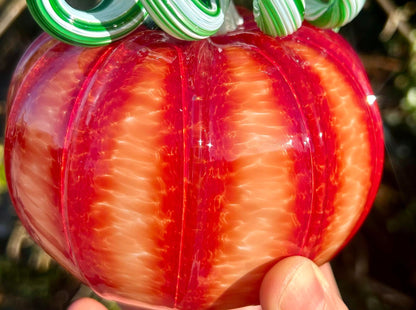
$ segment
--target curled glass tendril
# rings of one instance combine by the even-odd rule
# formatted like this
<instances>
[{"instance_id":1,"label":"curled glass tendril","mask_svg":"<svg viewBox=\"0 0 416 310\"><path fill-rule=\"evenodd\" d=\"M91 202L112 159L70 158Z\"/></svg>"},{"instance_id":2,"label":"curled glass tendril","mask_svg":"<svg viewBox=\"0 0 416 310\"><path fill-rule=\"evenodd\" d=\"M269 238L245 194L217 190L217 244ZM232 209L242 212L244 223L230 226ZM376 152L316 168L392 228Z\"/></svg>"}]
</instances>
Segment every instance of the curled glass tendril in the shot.
<instances>
[{"instance_id":1,"label":"curled glass tendril","mask_svg":"<svg viewBox=\"0 0 416 310\"><path fill-rule=\"evenodd\" d=\"M225 19L225 13L230 5L230 0L101 0L96 6L89 10L76 9L65 0L27 0L28 8L37 22L46 32L60 40L74 45L97 46L108 44L123 37L134 30L150 16L155 23L163 30L174 37L185 40L196 40L203 39L215 34L221 27ZM336 28L344 25L357 16L364 4L365 0L253 0L253 12L259 28L265 33L272 36L286 36L294 32L301 26L304 19L318 27L325 28Z\"/></svg>"}]
</instances>

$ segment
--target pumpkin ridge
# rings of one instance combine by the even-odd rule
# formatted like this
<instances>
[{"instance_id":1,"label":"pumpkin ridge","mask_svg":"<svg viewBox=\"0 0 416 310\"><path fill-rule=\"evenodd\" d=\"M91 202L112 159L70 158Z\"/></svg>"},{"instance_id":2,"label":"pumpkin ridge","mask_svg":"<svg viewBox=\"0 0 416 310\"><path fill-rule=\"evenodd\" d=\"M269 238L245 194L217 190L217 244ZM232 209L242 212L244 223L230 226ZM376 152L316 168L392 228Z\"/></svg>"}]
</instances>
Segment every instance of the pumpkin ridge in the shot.
<instances>
[{"instance_id":1,"label":"pumpkin ridge","mask_svg":"<svg viewBox=\"0 0 416 310\"><path fill-rule=\"evenodd\" d=\"M72 251L70 235L68 229L68 225L66 205L64 204L66 196L67 187L68 159L69 144L71 143L74 129L74 119L79 111L91 85L91 81L98 71L100 67L108 58L111 53L114 49L114 46L110 46L105 48L101 55L94 60L93 64L81 85L79 89L73 105L70 114L63 143L62 158L60 180L60 188L59 207L63 221L66 220L63 226L65 237L69 246L68 247L73 260L77 265L77 261Z\"/></svg>"},{"instance_id":2,"label":"pumpkin ridge","mask_svg":"<svg viewBox=\"0 0 416 310\"><path fill-rule=\"evenodd\" d=\"M330 61L308 46L299 47L299 54L310 59L315 72L319 75L327 91L331 116L334 123L335 140L337 145L336 160L336 172L332 181L340 188L334 197L334 212L327 215L330 220L321 247L325 247L316 258L319 263L327 260L328 252L338 252L349 238L352 230L357 229L362 213L367 214L369 206L373 202L368 200L368 193L376 184L371 184L372 171L370 154L364 151L369 149L370 142L368 125L365 120L369 118L367 110L361 108L363 102L354 97L355 92L354 83L349 80L348 76L342 75L342 71L330 70L327 69L338 65L336 61ZM360 211L356 214L347 211L353 205ZM348 199L344 198L345 194L355 195ZM349 105L348 114L346 112L347 97ZM365 197L360 197L360 193L367 193ZM354 183L357 188L351 188ZM356 129L361 125L361 130ZM350 201L355 201L351 206Z\"/></svg>"},{"instance_id":3,"label":"pumpkin ridge","mask_svg":"<svg viewBox=\"0 0 416 310\"><path fill-rule=\"evenodd\" d=\"M317 30L322 34L320 38L322 44L318 44L317 40L305 40L302 36L298 40L307 46L311 46L318 50L324 51L344 74L345 78L350 81L350 85L356 92L361 94L366 100L366 105L367 114L372 116L367 118L368 124L368 131L371 135L371 145L373 146L375 154L380 154L380 156L374 156L371 158L372 176L374 183L368 194L367 203L365 210L357 221L356 227L352 230L349 238L344 242L344 246L357 231L365 219L377 192L379 184L381 180L382 170L384 159L384 141L381 126L382 122L378 107L375 101L376 97L374 95L363 65L361 61L354 51L345 39L331 31L327 31ZM339 49L333 48L322 49L325 44L340 45L344 46L341 53ZM305 27L301 30L316 36L312 31L313 27ZM351 67L351 58L356 59Z\"/></svg>"},{"instance_id":4,"label":"pumpkin ridge","mask_svg":"<svg viewBox=\"0 0 416 310\"><path fill-rule=\"evenodd\" d=\"M308 39L295 33L295 36L300 36L300 40L288 40L284 39L278 42L297 52L289 57L299 58L298 62L304 64L306 72L308 66L311 74L321 79L314 68L318 64L324 66L324 63L330 64L328 72L332 72L332 68L336 67L340 72L344 72L344 78L348 81L348 85L353 88L355 93L363 93L362 89L368 87L365 81L358 83L357 80L350 79L350 76L355 76L351 71L350 67L340 61L340 56L336 55L335 50L323 48L324 44L319 44L319 40L323 40L317 33L311 31L311 27L304 27L299 30L300 33L305 32L310 33L310 37L318 36L317 40ZM325 187L324 197L321 198L321 204L324 208L313 212L314 229L308 230L304 238L304 245L310 244L303 249L305 250L309 248L310 253L304 252L309 258L314 258L320 250L320 239L325 239L324 233L316 229L319 227L326 227L328 220L328 215L334 212L333 201L336 197L334 195L336 187L328 177L338 179L337 174L336 165L330 161L325 162L326 171L320 172L322 183ZM321 133L324 140L324 156L329 151L331 155L337 148L332 142L335 138L333 128L329 128L325 125L328 121L320 121L326 128L321 128ZM311 117L310 122L314 122L321 117L326 117L330 114L328 108L328 103L321 103L317 106L316 102L313 108L320 105L326 112ZM364 210L353 231L356 231L368 212ZM308 55L306 56L301 52L307 48L314 52L314 56ZM262 46L266 52L273 49L273 42L268 46ZM324 62L316 62L317 56L325 58ZM314 93L319 96L319 89L313 89ZM309 82L308 75L302 79ZM375 137L372 144L376 143L378 137ZM371 190L375 191L378 186L374 186ZM372 172L377 172L378 168L374 168ZM370 128L368 126L368 132L372 132ZM319 156L315 156L315 160L319 159ZM326 92L328 90L322 90L321 93ZM373 111L368 113L378 114ZM320 88L319 82L316 86ZM348 237L344 244L350 239ZM323 98L327 98L325 94ZM313 239L309 238L313 235ZM312 127L308 126L309 130ZM315 190L318 187L314 186ZM295 83L298 81L291 81ZM374 119L369 117L372 121ZM363 83L365 84L360 88ZM314 137L316 133L311 137Z\"/></svg>"},{"instance_id":5,"label":"pumpkin ridge","mask_svg":"<svg viewBox=\"0 0 416 310\"><path fill-rule=\"evenodd\" d=\"M311 160L311 175L310 186L311 190L310 209L308 216L307 226L304 230L304 236L300 242L301 255L314 259L319 249L319 245L323 237L322 228L328 224L325 213L332 212L333 188L331 191L328 179L332 172L335 168L328 155L333 154L336 150L336 146L332 142L335 136L332 129L328 124L328 118L329 113L328 102L326 98L326 91L321 84L319 76L313 70L306 57L302 58L298 53L297 46L290 40L283 38L276 45L276 41L270 40L269 45L263 44L261 49L273 54L274 58L269 58L282 67L282 75L285 76L283 72L290 73L297 72L293 68L298 66L302 74L301 78L287 81L292 87L304 125L304 130L307 132L305 144L308 148ZM277 48L283 50L280 53L275 50Z\"/></svg>"},{"instance_id":6,"label":"pumpkin ridge","mask_svg":"<svg viewBox=\"0 0 416 310\"><path fill-rule=\"evenodd\" d=\"M209 43L209 39L187 45L181 51L183 66L182 78L184 82L183 100L178 99L178 105L177 109L181 109L182 125L180 132L183 138L181 148L183 153L180 157L180 161L185 166L182 170L185 174L183 180L187 183L186 194L186 207L188 211L184 214L183 236L185 243L182 249L181 271L179 275L180 283L177 288L177 307L187 309L201 308L210 304L216 296L214 292L219 283L211 273L220 248L221 240L221 220L224 210L224 193L228 175L227 152L226 148L228 131L224 126L224 119L227 113L224 100L223 92L225 88L221 83L224 79L223 69L224 59L219 48ZM178 79L168 82L178 85ZM181 72L180 68L175 66L175 70Z\"/></svg>"},{"instance_id":7,"label":"pumpkin ridge","mask_svg":"<svg viewBox=\"0 0 416 310\"><path fill-rule=\"evenodd\" d=\"M265 46L260 47L258 46L251 47L276 69L287 85L292 92L294 98L297 106L297 110L302 118L299 120L306 133L307 137L311 137L311 129L308 122L315 120L308 119L305 113L305 107L302 106L299 96L300 93L295 85L297 81L289 79L287 76L286 70L278 60L281 57L274 59L265 52L269 49ZM300 247L302 250L301 254L310 257L310 247L306 247L311 233L311 226L313 222L313 218L310 214L306 223L302 228L306 232L303 238L300 242ZM310 200L312 209L314 207L315 197L315 188L316 170L311 168L310 183L310 188L312 188ZM308 143L307 141L309 158L311 167L314 167L314 157L312 153L312 139L308 139ZM284 61L290 62L292 66L297 66L297 63L291 59L284 57ZM271 42L270 46L274 45L276 40L270 40ZM306 76L301 78L305 80L310 81ZM284 46L284 40L282 40L280 45ZM316 238L316 243L319 242L319 238ZM307 73L305 68L303 74ZM294 58L294 55L290 56Z\"/></svg>"},{"instance_id":8,"label":"pumpkin ridge","mask_svg":"<svg viewBox=\"0 0 416 310\"><path fill-rule=\"evenodd\" d=\"M166 235L166 227L174 227L173 219L166 208L161 209L163 203L175 196L165 185L159 173L166 155L173 149L159 148L164 135L171 133L172 128L161 122L167 111L162 107L170 103L166 98L163 79L169 71L170 63L175 56L173 51L162 46L155 50L141 45L143 51L137 53L137 42L132 42L109 59L98 73L97 80L91 88L85 108L79 115L78 123L71 147L68 186L68 220L77 257L90 284L101 294L111 298L115 298L107 293L115 289L123 291L117 300L139 298L149 303L171 303L173 297L166 292L164 284L166 274L175 267L176 262L162 265L163 253L167 254L171 248L170 241L175 241L176 235ZM121 230L129 241L125 242L120 238ZM105 80L108 87L102 87L100 80ZM164 270L165 274L154 272L155 270ZM124 70L119 70L118 65L122 65ZM84 199L82 195L88 195L88 199Z\"/></svg>"},{"instance_id":9,"label":"pumpkin ridge","mask_svg":"<svg viewBox=\"0 0 416 310\"><path fill-rule=\"evenodd\" d=\"M228 107L227 118L228 126L232 128L228 159L230 163L230 180L227 185L225 198L224 230L220 254L213 269L214 279L222 284L216 291L219 297L211 308L216 310L219 304L231 309L249 304L255 304L259 301L255 290L266 270L279 258L299 253L297 230L301 225L295 211L298 198L294 190L300 180L294 169L296 160L300 160L303 154L294 151L302 136L298 134L301 126L298 121L290 121L299 111L285 104L287 99L291 103L294 99L290 90L276 70L269 70L270 63L257 55L256 51L246 45L237 44L224 48L223 52L227 58L226 74L230 76L230 80L222 84L227 86L225 93ZM260 204L264 211L262 215L256 212ZM250 253L256 253L254 259ZM245 266L242 270L236 266Z\"/></svg>"},{"instance_id":10,"label":"pumpkin ridge","mask_svg":"<svg viewBox=\"0 0 416 310\"><path fill-rule=\"evenodd\" d=\"M296 47L287 38L279 39L268 38L260 40L255 36L251 36L251 45L254 50L265 58L270 64L276 68L292 91L305 133L304 147L308 149L311 171L310 180L305 180L311 188L310 206L303 212L308 219L307 223L302 228L305 232L300 244L300 254L313 259L318 250L318 246L323 236L320 227L325 227L326 223L324 209L328 205L332 198L327 195L332 192L328 189L326 177L334 166L328 160L328 155L335 151L335 147L331 142L332 130L328 126L325 118L328 114L328 109L324 91L319 81L319 77L307 66L307 59L302 59L297 53ZM307 202L299 200L299 209L305 209ZM301 78L292 80L288 79L286 76L301 75Z\"/></svg>"},{"instance_id":11,"label":"pumpkin ridge","mask_svg":"<svg viewBox=\"0 0 416 310\"><path fill-rule=\"evenodd\" d=\"M375 101L376 97L374 96L367 76L365 70L361 61L353 49L344 38L331 31L324 31L309 25L302 27L296 35L297 40L302 46L303 50L308 47L328 59L327 62L336 67L340 72L343 72L343 78L348 81L348 85L358 94L365 99L360 104L366 112L367 126L366 126L372 148L371 152L374 154L379 154L379 156L371 156L371 177L373 183L368 193L366 204L349 236L343 243L340 249L344 247L360 227L366 217L377 192L378 186L381 180L382 170L384 158L384 142L381 125L382 123L378 107ZM342 47L342 49L336 48L337 45ZM307 39L307 37L312 37L315 39ZM302 35L304 32L307 36Z\"/></svg>"},{"instance_id":12,"label":"pumpkin ridge","mask_svg":"<svg viewBox=\"0 0 416 310\"><path fill-rule=\"evenodd\" d=\"M45 35L39 47L41 51L45 45L49 47L40 54L35 53L33 57L46 60L41 65L36 59L24 64L30 77L32 72L37 74L36 78L30 79L26 78L18 92L24 92L25 97L8 99L14 101L12 108L20 109L20 115L10 114L10 119L16 117L14 126L14 130L19 127L22 121L30 123L26 131L22 133L18 140L27 145L20 149L20 153L13 153L20 148L15 145L6 148L7 152L11 152L18 157L30 157L29 164L19 168L19 176L13 177L19 179L17 189L19 191L24 190L20 187L31 186L25 192L31 196L31 208L26 208L34 222L29 220L26 227L29 233L44 246L49 255L65 266L80 279L84 279L78 270L63 230L64 221L59 210L59 190L57 185L59 182L60 162L62 154L62 137L67 118L65 109L73 104L73 100L67 100L66 96L72 97L78 88L84 72L89 65L79 65L73 70L72 66L77 60L71 56L79 52L79 48L70 46L59 42ZM59 80L67 80L69 88L61 89L62 83L53 84L54 79ZM96 50L85 53L85 60L96 56ZM34 214L39 207L45 208L41 216ZM51 237L39 240L38 233L42 236L51 233ZM40 78L46 79L48 83L35 83ZM29 173L33 175L31 179L23 180ZM14 196L25 199L23 194ZM40 190L45 191L43 195L38 195ZM38 70L37 66L41 66L42 70ZM9 169L14 170L15 166ZM20 204L15 205L19 208Z\"/></svg>"},{"instance_id":13,"label":"pumpkin ridge","mask_svg":"<svg viewBox=\"0 0 416 310\"><path fill-rule=\"evenodd\" d=\"M188 145L187 133L188 123L187 117L188 113L188 108L185 100L186 96L185 93L187 88L185 82L186 75L184 61L183 52L176 46L174 46L178 59L178 63L180 78L181 97L182 115L182 149L183 155L181 163L182 163L182 174L183 178L182 187L182 210L180 227L180 240L178 252L178 267L176 279L174 302L173 308L178 308L179 289L181 278L182 264L185 233L185 226L187 205L188 201L187 201L189 182L189 171L187 163L188 163L190 156L190 148Z\"/></svg>"},{"instance_id":14,"label":"pumpkin ridge","mask_svg":"<svg viewBox=\"0 0 416 310\"><path fill-rule=\"evenodd\" d=\"M37 58L33 61L31 58L35 57L33 53L30 54L26 53L22 57L29 57L26 59L21 59L17 67L24 65L26 66L29 61L31 64L30 66L31 70L18 82L25 85L32 80L39 74L39 70L33 70L32 67L39 67L36 65L48 59L47 53L53 48L57 46L59 42L51 39L48 35L43 35L38 38L37 41L33 42L33 45L42 47L51 42L54 44L42 52L42 56ZM12 105L8 105L7 110L7 115L8 119L14 121L6 126L5 137L12 135L11 131L13 130L13 135L15 134L17 118L18 118L17 111L21 109L21 104L23 103L22 96L28 94L24 87L17 89L11 86L8 96L8 102L14 102ZM28 221L29 218L24 209L18 207L16 211L20 216ZM10 174L10 170L6 168L6 175L7 181L10 185L12 178ZM17 201L17 197L10 195L13 205L17 206L21 205ZM9 148L12 149L12 143L8 143L6 138L5 147L5 152L9 152ZM28 225L27 229L30 234L37 238L36 234L32 228ZM6 167L8 164L8 159L7 155L4 160ZM17 75L13 79L13 84L17 83ZM45 67L40 66L40 70L45 70ZM11 125L13 122L13 128ZM21 78L20 74L18 77Z\"/></svg>"}]
</instances>

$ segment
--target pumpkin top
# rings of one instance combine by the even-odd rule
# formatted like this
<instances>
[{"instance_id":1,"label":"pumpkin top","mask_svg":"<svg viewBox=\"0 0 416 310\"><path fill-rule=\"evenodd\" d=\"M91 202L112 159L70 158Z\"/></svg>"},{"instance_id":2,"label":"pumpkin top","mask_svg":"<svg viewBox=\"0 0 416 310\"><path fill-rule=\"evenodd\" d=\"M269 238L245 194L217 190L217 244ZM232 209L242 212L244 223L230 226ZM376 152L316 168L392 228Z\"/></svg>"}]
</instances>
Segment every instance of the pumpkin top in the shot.
<instances>
[{"instance_id":1,"label":"pumpkin top","mask_svg":"<svg viewBox=\"0 0 416 310\"><path fill-rule=\"evenodd\" d=\"M104 0L94 1L94 6L87 10L71 6L67 0L27 0L28 7L33 16L42 28L51 35L58 39L71 44L89 46L96 46L108 44L125 36L144 23L154 23L170 35L183 40L197 40L206 38L217 33L229 30L242 22L231 0L177 0L171 1L149 0L122 1L116 0ZM350 0L346 1L334 0L253 0L253 13L258 27L265 33L274 37L292 34L301 26L304 19L318 27L325 28L335 28L340 27L351 21L360 12L366 0Z\"/></svg>"}]
</instances>

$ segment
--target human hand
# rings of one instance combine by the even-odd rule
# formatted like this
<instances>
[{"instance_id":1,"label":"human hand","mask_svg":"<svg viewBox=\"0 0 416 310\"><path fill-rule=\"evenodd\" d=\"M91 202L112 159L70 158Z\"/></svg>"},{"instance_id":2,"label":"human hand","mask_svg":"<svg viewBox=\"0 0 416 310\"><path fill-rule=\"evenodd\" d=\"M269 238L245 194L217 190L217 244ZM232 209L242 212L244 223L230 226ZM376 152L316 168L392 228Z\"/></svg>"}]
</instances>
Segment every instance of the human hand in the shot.
<instances>
[{"instance_id":1,"label":"human hand","mask_svg":"<svg viewBox=\"0 0 416 310\"><path fill-rule=\"evenodd\" d=\"M346 310L347 308L342 300L329 263L323 265L319 267L310 260L300 256L292 256L284 259L278 262L266 275L263 281L260 291L260 298L261 306L256 306L241 308L241 310L295 310L299 309L304 310ZM71 305L67 310L106 310L105 307L96 301L88 298L82 298Z\"/></svg>"},{"instance_id":2,"label":"human hand","mask_svg":"<svg viewBox=\"0 0 416 310\"><path fill-rule=\"evenodd\" d=\"M266 275L263 281L260 291L261 310L346 310L348 309L342 300L329 262L319 267L310 260L300 256L293 256L279 261Z\"/></svg>"}]
</instances>

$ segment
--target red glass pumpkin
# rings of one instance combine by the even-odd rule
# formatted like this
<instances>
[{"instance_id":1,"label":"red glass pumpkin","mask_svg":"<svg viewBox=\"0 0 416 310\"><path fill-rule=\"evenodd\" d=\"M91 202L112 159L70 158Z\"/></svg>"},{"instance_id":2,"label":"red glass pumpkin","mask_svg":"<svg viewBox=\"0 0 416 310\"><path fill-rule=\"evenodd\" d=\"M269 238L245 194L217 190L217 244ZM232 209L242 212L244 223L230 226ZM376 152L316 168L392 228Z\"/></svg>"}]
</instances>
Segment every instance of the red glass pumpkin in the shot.
<instances>
[{"instance_id":1,"label":"red glass pumpkin","mask_svg":"<svg viewBox=\"0 0 416 310\"><path fill-rule=\"evenodd\" d=\"M90 49L66 45L43 35L34 42L22 59L16 71L9 96L5 151L6 167L11 196L19 216L32 237L62 265L104 297L137 305L183 309L223 309L258 303L257 290L264 274L278 259L293 255L307 256L320 264L332 258L352 236L364 219L375 197L381 174L383 158L382 126L375 100L362 65L349 45L336 33L305 26L293 35L283 39L270 38L247 23L245 27L228 34L196 42L178 41L159 31L142 30L110 46Z\"/></svg>"}]
</instances>

